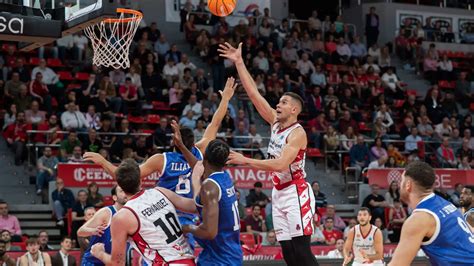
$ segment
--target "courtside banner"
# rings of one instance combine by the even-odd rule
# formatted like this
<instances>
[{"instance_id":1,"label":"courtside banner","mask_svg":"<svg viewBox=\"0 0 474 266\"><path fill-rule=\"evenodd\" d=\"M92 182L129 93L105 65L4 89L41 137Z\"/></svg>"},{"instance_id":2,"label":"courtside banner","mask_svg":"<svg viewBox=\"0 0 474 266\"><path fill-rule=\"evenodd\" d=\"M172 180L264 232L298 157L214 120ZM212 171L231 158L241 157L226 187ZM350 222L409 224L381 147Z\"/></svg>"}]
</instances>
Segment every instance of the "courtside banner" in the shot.
<instances>
[{"instance_id":1,"label":"courtside banner","mask_svg":"<svg viewBox=\"0 0 474 266\"><path fill-rule=\"evenodd\" d=\"M244 246L242 247L243 253L243 261L262 261L283 260L282 252L280 246L257 246L253 249L249 249ZM328 252L335 249L335 246L311 246L312 252L315 256L323 257L327 256ZM391 257L394 252L396 245L392 244L387 244L389 245L384 245L384 257ZM132 265L139 265L140 254L134 250L132 253ZM198 247L195 250L195 256L198 256L202 249Z\"/></svg>"},{"instance_id":2,"label":"courtside banner","mask_svg":"<svg viewBox=\"0 0 474 266\"><path fill-rule=\"evenodd\" d=\"M436 180L434 185L436 189L440 187L450 189L454 188L455 184L460 183L468 185L474 185L474 170L441 169L435 169L436 176ZM391 169L374 169L368 170L367 176L370 184L376 184L383 188L388 188L390 183L393 181L400 182L402 174L405 169L393 168Z\"/></svg>"},{"instance_id":3,"label":"courtside banner","mask_svg":"<svg viewBox=\"0 0 474 266\"><path fill-rule=\"evenodd\" d=\"M60 163L57 168L58 174L56 175L64 180L65 186L70 187L85 187L92 182L97 183L99 187L112 187L115 183L113 177L106 172L102 167L92 164L72 164ZM234 181L237 189L248 189L253 188L255 182L259 181L262 182L264 189L272 189L272 184L269 173L265 171L256 170L248 167L231 167L226 169ZM154 187L160 175L156 172L144 178L143 183L143 187Z\"/></svg>"}]
</instances>

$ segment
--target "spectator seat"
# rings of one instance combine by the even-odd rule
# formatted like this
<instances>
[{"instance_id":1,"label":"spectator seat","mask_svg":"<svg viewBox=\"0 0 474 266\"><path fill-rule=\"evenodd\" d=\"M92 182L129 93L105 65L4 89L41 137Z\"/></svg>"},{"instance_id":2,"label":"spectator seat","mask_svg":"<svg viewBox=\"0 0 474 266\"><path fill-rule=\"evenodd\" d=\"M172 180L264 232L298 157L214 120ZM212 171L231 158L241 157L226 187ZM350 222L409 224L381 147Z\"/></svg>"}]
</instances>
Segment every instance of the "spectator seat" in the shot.
<instances>
[{"instance_id":1,"label":"spectator seat","mask_svg":"<svg viewBox=\"0 0 474 266\"><path fill-rule=\"evenodd\" d=\"M39 65L40 61L40 58L36 57L31 57L29 61L30 66L31 65L35 65L35 66Z\"/></svg>"},{"instance_id":2,"label":"spectator seat","mask_svg":"<svg viewBox=\"0 0 474 266\"><path fill-rule=\"evenodd\" d=\"M70 81L74 80L74 79L70 71L58 71L59 79L62 81Z\"/></svg>"},{"instance_id":3,"label":"spectator seat","mask_svg":"<svg viewBox=\"0 0 474 266\"><path fill-rule=\"evenodd\" d=\"M76 79L80 81L86 81L88 80L90 75L88 73L82 72L77 72L75 76Z\"/></svg>"},{"instance_id":4,"label":"spectator seat","mask_svg":"<svg viewBox=\"0 0 474 266\"><path fill-rule=\"evenodd\" d=\"M48 59L47 60L47 65L51 67L64 67L64 66L61 60L60 59L50 58Z\"/></svg>"}]
</instances>

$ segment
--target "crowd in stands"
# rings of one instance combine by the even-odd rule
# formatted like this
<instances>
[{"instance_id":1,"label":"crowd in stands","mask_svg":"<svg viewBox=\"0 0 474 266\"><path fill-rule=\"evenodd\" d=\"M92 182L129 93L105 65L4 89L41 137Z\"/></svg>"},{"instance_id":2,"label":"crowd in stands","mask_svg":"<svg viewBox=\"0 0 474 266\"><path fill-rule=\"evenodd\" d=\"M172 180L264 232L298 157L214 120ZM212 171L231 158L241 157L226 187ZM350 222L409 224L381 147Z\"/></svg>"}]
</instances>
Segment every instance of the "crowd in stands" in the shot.
<instances>
[{"instance_id":1,"label":"crowd in stands","mask_svg":"<svg viewBox=\"0 0 474 266\"><path fill-rule=\"evenodd\" d=\"M474 166L473 154L474 142L472 116L458 108L469 108L473 102L474 71L460 72L450 64L450 58L441 55L433 44L425 52L421 42L450 37L446 33L440 37L435 34L422 36L419 26L414 30L402 29L392 44L378 45L378 33L382 26L373 7L367 15L366 28L355 31L340 15L334 21L327 15L322 21L315 10L306 23L275 20L267 9L243 20L233 28L224 19L191 12L205 10L201 3L195 11L188 4L181 12L181 27L187 40L195 53L208 63L212 73L210 77L173 43L169 43L154 23L139 29L131 49L131 68L124 70L110 70L84 64L81 60L90 56L90 45L82 34L66 37L34 54L20 54L13 45L6 45L0 55L2 101L6 107L3 119L3 136L14 154L15 164L20 165L26 160L27 143L47 144L37 159L37 193L41 194L49 181L56 180L56 189L52 194L55 218L58 226L64 226L67 210L72 209L73 234L85 220L87 209L103 206L96 184L74 195L55 174L58 162L81 163L84 151L98 152L115 164L128 157L142 162L155 153L170 148L170 119L176 119L182 125L193 129L198 141L220 102L218 91L222 89L227 75L237 76L231 64L218 55L218 45L227 42L234 46L243 43L242 51L245 62L261 93L274 108L281 95L288 91L296 92L306 100L306 109L301 118L309 136L310 146L326 152L327 156L339 149L347 152L347 164L361 172L365 168L400 167L413 160L424 159L439 167L469 169ZM243 88L239 87L236 92L236 104L230 104L218 136L224 137L233 148L262 148L262 136L258 135L253 107ZM269 245L277 245L271 218L271 201L262 191L262 184L256 183L246 200L245 206L240 202L239 208L244 232L264 234L263 241ZM317 206L326 210L321 220L314 219L315 229L312 239L313 244L336 245L335 256L340 256L344 236L357 222L353 219L342 221L317 184L313 184ZM375 224L385 229L384 241L397 241L406 212L400 203L398 189L391 186L386 198L379 194L376 186L364 204L372 210ZM391 58L394 52L407 63L407 67L425 75L433 86L426 95L419 95L400 79ZM13 218L1 218L0 229L8 229L12 238L22 234L5 224L14 223ZM439 76L455 83L453 90L447 90L439 84ZM424 143L436 150L433 156L424 156ZM37 240L31 238L27 244L28 249L37 250ZM68 252L69 242L66 237L61 244L63 254ZM201 24L212 26L212 30L198 29ZM28 134L27 130L40 130L35 134ZM389 208L388 222L385 216L385 208ZM261 158L264 153L258 152L253 155Z\"/></svg>"}]
</instances>

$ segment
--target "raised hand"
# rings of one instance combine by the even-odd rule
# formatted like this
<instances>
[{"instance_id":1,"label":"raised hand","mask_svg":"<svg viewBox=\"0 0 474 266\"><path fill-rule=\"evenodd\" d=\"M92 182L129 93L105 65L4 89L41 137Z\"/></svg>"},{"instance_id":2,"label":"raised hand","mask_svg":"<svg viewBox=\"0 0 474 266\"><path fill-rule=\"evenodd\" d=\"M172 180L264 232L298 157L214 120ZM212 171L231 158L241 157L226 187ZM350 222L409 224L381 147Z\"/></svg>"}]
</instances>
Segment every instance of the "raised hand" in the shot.
<instances>
[{"instance_id":1,"label":"raised hand","mask_svg":"<svg viewBox=\"0 0 474 266\"><path fill-rule=\"evenodd\" d=\"M102 165L105 160L105 158L101 155L98 153L90 152L86 152L83 157L84 161L90 161L96 164L101 165Z\"/></svg>"},{"instance_id":2,"label":"raised hand","mask_svg":"<svg viewBox=\"0 0 474 266\"><path fill-rule=\"evenodd\" d=\"M219 90L219 92L222 98L228 101L231 99L238 85L233 77L229 77L226 82L225 87L223 91Z\"/></svg>"},{"instance_id":3,"label":"raised hand","mask_svg":"<svg viewBox=\"0 0 474 266\"><path fill-rule=\"evenodd\" d=\"M225 44L220 44L219 47L218 51L220 55L221 56L226 58L230 60L235 63L242 62L243 62L242 58L242 54L241 50L242 46L242 43L239 43L238 48L235 48L227 42L223 43Z\"/></svg>"},{"instance_id":4,"label":"raised hand","mask_svg":"<svg viewBox=\"0 0 474 266\"><path fill-rule=\"evenodd\" d=\"M171 122L171 126L173 131L173 136L172 140L174 145L178 147L180 147L184 146L180 132L180 127L178 123L174 120Z\"/></svg>"}]
</instances>

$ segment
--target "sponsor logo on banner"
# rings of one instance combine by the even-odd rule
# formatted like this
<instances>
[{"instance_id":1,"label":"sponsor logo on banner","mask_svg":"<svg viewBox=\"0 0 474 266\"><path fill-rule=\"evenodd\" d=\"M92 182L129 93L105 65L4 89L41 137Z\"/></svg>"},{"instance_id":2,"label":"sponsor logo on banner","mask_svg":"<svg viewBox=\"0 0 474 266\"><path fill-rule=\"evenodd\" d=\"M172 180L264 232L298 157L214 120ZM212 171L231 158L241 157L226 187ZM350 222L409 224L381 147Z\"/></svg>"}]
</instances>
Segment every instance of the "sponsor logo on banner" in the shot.
<instances>
[{"instance_id":1,"label":"sponsor logo on banner","mask_svg":"<svg viewBox=\"0 0 474 266\"><path fill-rule=\"evenodd\" d=\"M448 29L448 27L452 27L452 18L447 17L433 16L429 16L431 17L426 17L431 20L431 25L434 29L435 28L436 24L440 23L440 28L443 32L444 31Z\"/></svg>"},{"instance_id":2,"label":"sponsor logo on banner","mask_svg":"<svg viewBox=\"0 0 474 266\"><path fill-rule=\"evenodd\" d=\"M474 184L474 170L468 170L446 169L435 169L436 179L433 187L438 188L440 187L449 189L453 188L456 183L469 184ZM400 183L402 174L405 169L370 169L367 174L368 179L370 184L376 184L383 188L388 188L389 184L393 181Z\"/></svg>"},{"instance_id":3,"label":"sponsor logo on banner","mask_svg":"<svg viewBox=\"0 0 474 266\"><path fill-rule=\"evenodd\" d=\"M24 19L14 17L10 18L5 18L4 16L0 16L0 33L4 33L19 34L23 34L24 23Z\"/></svg>"},{"instance_id":4,"label":"sponsor logo on banner","mask_svg":"<svg viewBox=\"0 0 474 266\"><path fill-rule=\"evenodd\" d=\"M115 183L113 177L107 173L104 169L97 165L89 164L58 164L58 176L65 180L65 185L71 187L86 187L90 182L95 182L102 187L112 187ZM253 188L255 182L262 182L264 189L270 189L273 187L270 176L268 172L245 167L232 167L225 169L229 174L235 183L235 187L239 189L248 189ZM144 187L154 187L159 177L159 172L155 172L143 178L142 182Z\"/></svg>"},{"instance_id":5,"label":"sponsor logo on banner","mask_svg":"<svg viewBox=\"0 0 474 266\"><path fill-rule=\"evenodd\" d=\"M402 26L408 27L415 28L418 23L422 23L423 25L423 17L420 15L412 14L400 13L399 16L399 27L404 27Z\"/></svg>"}]
</instances>

